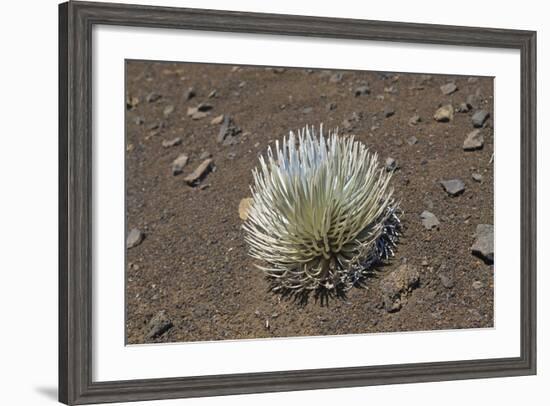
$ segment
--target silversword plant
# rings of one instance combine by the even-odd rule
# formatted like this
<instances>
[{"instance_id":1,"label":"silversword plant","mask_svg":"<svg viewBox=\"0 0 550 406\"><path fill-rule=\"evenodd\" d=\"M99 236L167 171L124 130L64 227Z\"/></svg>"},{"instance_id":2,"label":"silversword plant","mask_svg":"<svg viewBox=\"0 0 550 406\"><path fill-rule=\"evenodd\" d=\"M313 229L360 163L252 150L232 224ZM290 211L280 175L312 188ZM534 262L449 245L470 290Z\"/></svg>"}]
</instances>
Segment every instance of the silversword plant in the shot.
<instances>
[{"instance_id":1,"label":"silversword plant","mask_svg":"<svg viewBox=\"0 0 550 406\"><path fill-rule=\"evenodd\" d=\"M392 256L399 232L398 206L393 197L393 190L389 186L392 173L379 166L377 155L370 152L364 144L349 137L338 136L336 130L325 137L321 126L319 135L311 128L307 127L299 131L297 137L293 132L280 143L276 141L274 152L269 146L266 158L260 156L260 166L253 171L254 184L251 188L253 200L243 227L251 256L260 261L257 265L272 280L273 291L300 293L323 290L348 290L364 278L376 263Z\"/></svg>"}]
</instances>

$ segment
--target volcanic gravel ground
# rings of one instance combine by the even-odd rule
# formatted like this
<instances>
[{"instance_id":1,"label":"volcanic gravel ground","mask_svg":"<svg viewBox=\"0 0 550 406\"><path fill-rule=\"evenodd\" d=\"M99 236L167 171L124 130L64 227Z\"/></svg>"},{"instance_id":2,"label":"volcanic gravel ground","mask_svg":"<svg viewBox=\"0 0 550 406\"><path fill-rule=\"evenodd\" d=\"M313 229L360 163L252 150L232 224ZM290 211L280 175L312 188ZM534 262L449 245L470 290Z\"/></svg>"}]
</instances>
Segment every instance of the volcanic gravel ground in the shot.
<instances>
[{"instance_id":1,"label":"volcanic gravel ground","mask_svg":"<svg viewBox=\"0 0 550 406\"><path fill-rule=\"evenodd\" d=\"M424 330L493 327L493 267L471 253L477 224L493 224L493 79L477 77L337 71L129 61L126 67L126 200L127 232L139 230L126 254L127 343L131 344L149 342L168 342L329 335ZM353 134L379 156L382 166L390 156L398 163L391 183L402 208L403 234L394 257L380 266L373 277L365 281L365 287L350 290L345 300L333 299L324 304L312 298L304 306L269 292L269 283L248 256L238 211L239 201L250 196L249 187L258 158L274 141L307 124L318 127L322 122L326 129L338 127L340 135ZM386 309L383 281L404 263L418 272L418 281L405 287L399 298L399 309ZM472 117L478 109L490 113L480 129L484 139L482 149L465 151L462 144L473 128ZM191 187L184 179L211 154L213 170ZM242 130L231 133L233 146L218 142L222 114L232 119L233 127ZM465 184L463 193L451 197L439 182L457 178ZM433 117L438 107L452 104L455 116L448 122L436 122ZM422 223L421 212L433 212L440 224L429 230ZM172 163L182 153L189 157L180 174L172 174Z\"/></svg>"}]
</instances>

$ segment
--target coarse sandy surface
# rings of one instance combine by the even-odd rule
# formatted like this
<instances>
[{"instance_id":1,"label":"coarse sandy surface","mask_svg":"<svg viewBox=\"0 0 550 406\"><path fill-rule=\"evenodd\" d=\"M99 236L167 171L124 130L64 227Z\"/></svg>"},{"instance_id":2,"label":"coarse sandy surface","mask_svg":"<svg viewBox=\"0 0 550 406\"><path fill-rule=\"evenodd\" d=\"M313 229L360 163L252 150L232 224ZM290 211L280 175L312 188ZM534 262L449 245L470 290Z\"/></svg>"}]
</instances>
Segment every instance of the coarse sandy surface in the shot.
<instances>
[{"instance_id":1,"label":"coarse sandy surface","mask_svg":"<svg viewBox=\"0 0 550 406\"><path fill-rule=\"evenodd\" d=\"M127 230L138 229L146 236L137 246L126 250L127 341L131 344L150 342L170 342L348 334L382 332L491 327L493 323L493 267L471 253L477 224L493 224L493 128L493 78L407 74L315 70L132 61L127 62L126 169L126 200ZM364 288L352 288L345 300L334 299L322 304L312 298L305 306L269 292L269 283L248 255L237 207L241 199L250 196L251 172L268 145L307 124L317 126L322 122L325 128L339 128L340 135L352 134L380 156L381 166L389 156L399 163L391 182L401 203L403 232L395 257L379 266L375 276L366 280ZM404 262L419 272L419 283L402 291L400 310L389 312L385 306L381 282ZM463 151L464 138L473 130L472 114L480 108L491 114L481 130L485 139L482 150ZM217 142L221 125L210 122L222 114L231 118L240 131L233 146ZM437 122L432 118L439 106L451 103L455 110L470 96L471 111L455 113L451 122ZM212 155L214 169L195 186L189 186L184 179L205 159L206 152ZM458 178L466 184L463 194L448 196L439 181ZM425 229L419 215L426 209L439 218L439 228ZM189 159L180 175L172 175L172 162L183 152ZM203 103L211 104L211 110L193 119L186 111ZM151 335L151 321L160 311L166 326ZM453 81L459 90L445 96L440 87ZM165 147L161 142L181 138L181 144ZM356 90L367 83L370 93L356 95ZM188 100L188 89L193 87L195 96ZM474 173L483 176L480 182L471 178ZM417 114L420 122L409 122Z\"/></svg>"}]
</instances>

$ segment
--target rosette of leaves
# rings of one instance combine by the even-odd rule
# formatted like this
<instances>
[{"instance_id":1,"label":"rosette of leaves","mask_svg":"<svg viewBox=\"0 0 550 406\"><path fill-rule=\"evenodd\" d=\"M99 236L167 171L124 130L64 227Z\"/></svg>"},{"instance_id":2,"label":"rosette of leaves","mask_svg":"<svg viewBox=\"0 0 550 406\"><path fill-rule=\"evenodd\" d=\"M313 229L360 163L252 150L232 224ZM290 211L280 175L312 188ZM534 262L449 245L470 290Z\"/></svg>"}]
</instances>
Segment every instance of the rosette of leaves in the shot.
<instances>
[{"instance_id":1,"label":"rosette of leaves","mask_svg":"<svg viewBox=\"0 0 550 406\"><path fill-rule=\"evenodd\" d=\"M335 130L324 137L322 125L319 135L311 128L307 127L299 131L297 136L292 132L280 142L276 141L274 150L269 147L266 156L261 155L259 167L253 170L252 203L243 227L251 256L258 260L257 266L270 278L273 291L294 294L325 291L329 293L344 292L361 282L378 262L393 256L400 228L398 203L394 200L390 181L392 174L379 165L377 155L370 152L364 144L349 137L339 136Z\"/></svg>"}]
</instances>

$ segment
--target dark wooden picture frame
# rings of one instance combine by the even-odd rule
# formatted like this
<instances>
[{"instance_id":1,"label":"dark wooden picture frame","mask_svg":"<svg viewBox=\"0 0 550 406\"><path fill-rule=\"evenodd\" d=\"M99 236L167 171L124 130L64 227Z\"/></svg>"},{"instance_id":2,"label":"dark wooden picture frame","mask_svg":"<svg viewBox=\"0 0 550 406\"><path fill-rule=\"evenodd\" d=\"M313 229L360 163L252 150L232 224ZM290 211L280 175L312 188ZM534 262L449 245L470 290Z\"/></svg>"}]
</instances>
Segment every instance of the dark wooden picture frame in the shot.
<instances>
[{"instance_id":1,"label":"dark wooden picture frame","mask_svg":"<svg viewBox=\"0 0 550 406\"><path fill-rule=\"evenodd\" d=\"M297 16L80 2L70 2L59 5L59 401L68 404L80 404L224 395L449 380L527 375L536 374L536 32L526 31ZM122 381L96 382L92 380L92 173L92 74L92 28L94 24L300 36L519 49L521 56L521 293L521 346L519 358L509 358L324 369Z\"/></svg>"}]
</instances>

